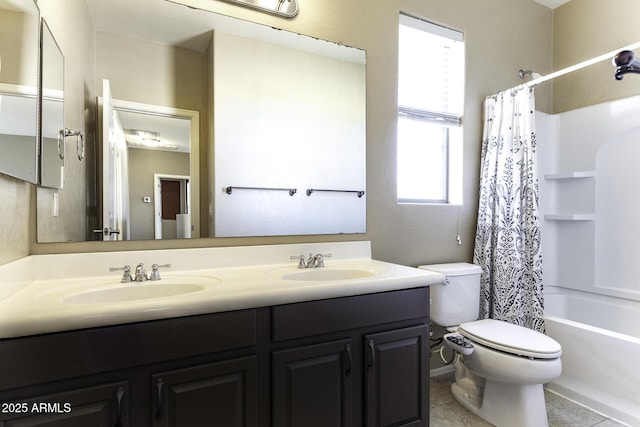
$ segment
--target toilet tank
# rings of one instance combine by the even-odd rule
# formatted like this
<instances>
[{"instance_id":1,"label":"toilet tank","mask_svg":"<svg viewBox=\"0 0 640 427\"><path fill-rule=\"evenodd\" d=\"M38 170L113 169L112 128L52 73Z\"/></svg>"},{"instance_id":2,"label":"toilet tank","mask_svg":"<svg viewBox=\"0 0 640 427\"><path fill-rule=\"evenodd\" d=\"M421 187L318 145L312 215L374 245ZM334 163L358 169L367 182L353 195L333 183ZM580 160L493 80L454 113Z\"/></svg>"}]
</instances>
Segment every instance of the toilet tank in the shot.
<instances>
[{"instance_id":1,"label":"toilet tank","mask_svg":"<svg viewBox=\"0 0 640 427\"><path fill-rule=\"evenodd\" d=\"M480 289L480 277L482 270L480 266L468 263L449 263L445 264L422 265L417 268L433 271L442 274L446 277L445 284L430 285L431 306L430 311L430 320L437 325L445 327L456 326L462 323L477 320L479 313Z\"/></svg>"}]
</instances>

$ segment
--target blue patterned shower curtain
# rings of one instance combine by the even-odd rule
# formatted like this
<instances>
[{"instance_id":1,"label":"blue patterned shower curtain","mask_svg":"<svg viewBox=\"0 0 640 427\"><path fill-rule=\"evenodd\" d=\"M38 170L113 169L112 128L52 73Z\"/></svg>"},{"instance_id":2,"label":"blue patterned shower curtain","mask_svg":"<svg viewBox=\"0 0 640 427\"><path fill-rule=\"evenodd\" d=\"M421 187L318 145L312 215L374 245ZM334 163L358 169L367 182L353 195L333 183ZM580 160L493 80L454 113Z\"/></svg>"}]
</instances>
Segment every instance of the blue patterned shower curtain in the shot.
<instances>
[{"instance_id":1,"label":"blue patterned shower curtain","mask_svg":"<svg viewBox=\"0 0 640 427\"><path fill-rule=\"evenodd\" d=\"M527 86L502 92L486 98L484 106L484 127L482 144L479 207L474 256L474 263L482 267L481 286L480 318L493 318L544 332L543 308L544 304L540 224L538 200L539 196L537 166L534 91Z\"/></svg>"}]
</instances>

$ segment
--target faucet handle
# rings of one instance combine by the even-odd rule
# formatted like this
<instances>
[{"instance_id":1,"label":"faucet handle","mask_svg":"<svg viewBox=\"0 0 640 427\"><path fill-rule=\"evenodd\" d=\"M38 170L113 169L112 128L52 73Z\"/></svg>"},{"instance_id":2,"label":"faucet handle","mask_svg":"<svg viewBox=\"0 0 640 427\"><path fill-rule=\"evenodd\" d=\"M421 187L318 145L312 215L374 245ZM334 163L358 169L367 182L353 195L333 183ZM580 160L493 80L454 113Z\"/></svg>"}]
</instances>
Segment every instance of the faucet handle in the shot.
<instances>
[{"instance_id":1,"label":"faucet handle","mask_svg":"<svg viewBox=\"0 0 640 427\"><path fill-rule=\"evenodd\" d=\"M298 260L298 268L302 269L307 267L307 266L304 259L304 255L300 255L298 256L291 256L290 259L293 260Z\"/></svg>"},{"instance_id":2,"label":"faucet handle","mask_svg":"<svg viewBox=\"0 0 640 427\"><path fill-rule=\"evenodd\" d=\"M159 269L162 268L170 268L172 264L168 264L160 265L154 263L152 266L152 271L149 279L153 281L156 281L161 280L160 274L159 273Z\"/></svg>"},{"instance_id":3,"label":"faucet handle","mask_svg":"<svg viewBox=\"0 0 640 427\"><path fill-rule=\"evenodd\" d=\"M316 257L316 266L319 267L324 267L324 258L333 256L329 253L330 254L317 254Z\"/></svg>"},{"instance_id":4,"label":"faucet handle","mask_svg":"<svg viewBox=\"0 0 640 427\"><path fill-rule=\"evenodd\" d=\"M119 271L123 271L123 275L121 281L121 283L129 283L133 281L133 279L131 276L131 267L128 265L126 265L122 267L110 267L109 270L110 272Z\"/></svg>"}]
</instances>

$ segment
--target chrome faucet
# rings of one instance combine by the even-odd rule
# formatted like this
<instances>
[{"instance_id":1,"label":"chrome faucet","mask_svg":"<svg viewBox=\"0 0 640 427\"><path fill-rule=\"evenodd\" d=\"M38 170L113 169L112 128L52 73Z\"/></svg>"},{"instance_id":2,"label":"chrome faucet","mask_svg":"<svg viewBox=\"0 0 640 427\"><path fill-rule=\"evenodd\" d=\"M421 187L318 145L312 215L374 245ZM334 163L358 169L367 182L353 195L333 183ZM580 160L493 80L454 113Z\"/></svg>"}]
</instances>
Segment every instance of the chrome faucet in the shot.
<instances>
[{"instance_id":1,"label":"chrome faucet","mask_svg":"<svg viewBox=\"0 0 640 427\"><path fill-rule=\"evenodd\" d=\"M324 267L324 258L326 257L330 257L333 255L329 254L320 254L320 253L316 255L316 267Z\"/></svg>"},{"instance_id":2,"label":"chrome faucet","mask_svg":"<svg viewBox=\"0 0 640 427\"><path fill-rule=\"evenodd\" d=\"M154 263L152 266L152 271L149 280L153 281L157 281L161 280L160 274L159 273L159 269L162 268L170 268L172 264L168 264L160 265Z\"/></svg>"},{"instance_id":3,"label":"chrome faucet","mask_svg":"<svg viewBox=\"0 0 640 427\"><path fill-rule=\"evenodd\" d=\"M144 265L145 264L141 263L137 265L135 272L135 277L134 281L137 282L144 282L148 280L147 273L145 269L144 270Z\"/></svg>"},{"instance_id":4,"label":"chrome faucet","mask_svg":"<svg viewBox=\"0 0 640 427\"><path fill-rule=\"evenodd\" d=\"M308 268L314 268L318 265L316 265L317 260L316 256L311 253L309 253L309 256L306 262L307 269Z\"/></svg>"},{"instance_id":5,"label":"chrome faucet","mask_svg":"<svg viewBox=\"0 0 640 427\"><path fill-rule=\"evenodd\" d=\"M306 264L303 255L300 255L300 263L298 264L298 268L311 268L324 267L324 259L331 256L331 254L309 254L309 259L308 257ZM299 257L291 257L291 259L295 259Z\"/></svg>"},{"instance_id":6,"label":"chrome faucet","mask_svg":"<svg viewBox=\"0 0 640 427\"><path fill-rule=\"evenodd\" d=\"M148 276L143 263L139 263L136 267L135 272L135 278L132 277L131 272L131 268L128 264L123 267L113 267L109 268L109 271L123 271L123 275L120 283L140 282L144 282L148 280L155 281L161 280L159 272L159 268L168 268L172 265L170 264L159 265L154 263L152 266L152 270L150 275Z\"/></svg>"},{"instance_id":7,"label":"chrome faucet","mask_svg":"<svg viewBox=\"0 0 640 427\"><path fill-rule=\"evenodd\" d=\"M123 271L123 275L121 279L121 283L129 283L133 281L133 279L131 276L131 269L129 265L125 265L124 267L113 267L109 268L109 271L113 272L114 271Z\"/></svg>"},{"instance_id":8,"label":"chrome faucet","mask_svg":"<svg viewBox=\"0 0 640 427\"><path fill-rule=\"evenodd\" d=\"M304 255L300 255L298 256L291 256L290 259L293 260L298 260L298 268L301 269L307 268L307 265L304 258Z\"/></svg>"}]
</instances>

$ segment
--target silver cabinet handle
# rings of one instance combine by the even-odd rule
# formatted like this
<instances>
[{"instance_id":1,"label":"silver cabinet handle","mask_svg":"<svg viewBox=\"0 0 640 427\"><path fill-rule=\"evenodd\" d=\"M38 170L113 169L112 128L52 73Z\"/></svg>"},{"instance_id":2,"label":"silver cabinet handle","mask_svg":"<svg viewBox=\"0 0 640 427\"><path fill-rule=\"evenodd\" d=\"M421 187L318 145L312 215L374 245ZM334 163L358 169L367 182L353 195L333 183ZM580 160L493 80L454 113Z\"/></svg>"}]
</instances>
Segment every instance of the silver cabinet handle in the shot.
<instances>
[{"instance_id":1,"label":"silver cabinet handle","mask_svg":"<svg viewBox=\"0 0 640 427\"><path fill-rule=\"evenodd\" d=\"M65 154L65 130L61 129L58 134L57 143L57 148L59 156L61 160L64 160Z\"/></svg>"},{"instance_id":2,"label":"silver cabinet handle","mask_svg":"<svg viewBox=\"0 0 640 427\"><path fill-rule=\"evenodd\" d=\"M369 355L369 361L368 366L367 366L369 370L375 367L375 345L373 339L370 339L368 343Z\"/></svg>"},{"instance_id":3,"label":"silver cabinet handle","mask_svg":"<svg viewBox=\"0 0 640 427\"><path fill-rule=\"evenodd\" d=\"M156 381L155 385L157 394L156 399L156 404L157 406L155 415L156 419L159 419L162 415L163 398L162 394L164 383L163 379L161 378L157 378Z\"/></svg>"},{"instance_id":4,"label":"silver cabinet handle","mask_svg":"<svg viewBox=\"0 0 640 427\"><path fill-rule=\"evenodd\" d=\"M352 366L352 359L351 348L350 344L345 344L344 354L346 359L345 361L346 363L345 373L346 377L350 377L351 376Z\"/></svg>"},{"instance_id":5,"label":"silver cabinet handle","mask_svg":"<svg viewBox=\"0 0 640 427\"><path fill-rule=\"evenodd\" d=\"M116 390L116 420L115 427L121 427L122 425L122 399L125 393L123 386L119 386Z\"/></svg>"}]
</instances>

